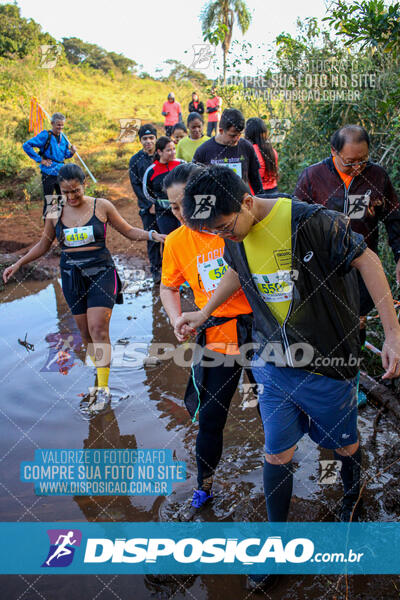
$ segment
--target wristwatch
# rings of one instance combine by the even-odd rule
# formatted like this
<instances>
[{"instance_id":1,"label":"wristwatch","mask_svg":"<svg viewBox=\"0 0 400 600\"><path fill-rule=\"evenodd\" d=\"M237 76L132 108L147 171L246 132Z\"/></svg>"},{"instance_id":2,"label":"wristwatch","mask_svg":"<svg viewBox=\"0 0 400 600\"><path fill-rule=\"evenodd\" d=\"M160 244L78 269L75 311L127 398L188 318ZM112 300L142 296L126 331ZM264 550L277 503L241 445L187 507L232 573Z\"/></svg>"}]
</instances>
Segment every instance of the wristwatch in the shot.
<instances>
[{"instance_id":1,"label":"wristwatch","mask_svg":"<svg viewBox=\"0 0 400 600\"><path fill-rule=\"evenodd\" d=\"M153 241L153 234L157 232L154 230L149 230L149 241Z\"/></svg>"}]
</instances>

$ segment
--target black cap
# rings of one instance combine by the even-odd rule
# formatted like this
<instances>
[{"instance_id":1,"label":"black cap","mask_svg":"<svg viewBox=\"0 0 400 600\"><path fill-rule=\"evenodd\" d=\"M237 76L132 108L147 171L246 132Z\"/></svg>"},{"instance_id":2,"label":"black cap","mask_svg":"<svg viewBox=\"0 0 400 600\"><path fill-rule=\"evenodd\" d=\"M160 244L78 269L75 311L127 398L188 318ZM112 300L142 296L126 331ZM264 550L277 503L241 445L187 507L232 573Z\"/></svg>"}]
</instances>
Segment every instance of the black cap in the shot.
<instances>
[{"instance_id":1,"label":"black cap","mask_svg":"<svg viewBox=\"0 0 400 600\"><path fill-rule=\"evenodd\" d=\"M157 138L157 131L155 127L151 124L144 124L139 128L138 135L140 140L144 135L153 135Z\"/></svg>"}]
</instances>

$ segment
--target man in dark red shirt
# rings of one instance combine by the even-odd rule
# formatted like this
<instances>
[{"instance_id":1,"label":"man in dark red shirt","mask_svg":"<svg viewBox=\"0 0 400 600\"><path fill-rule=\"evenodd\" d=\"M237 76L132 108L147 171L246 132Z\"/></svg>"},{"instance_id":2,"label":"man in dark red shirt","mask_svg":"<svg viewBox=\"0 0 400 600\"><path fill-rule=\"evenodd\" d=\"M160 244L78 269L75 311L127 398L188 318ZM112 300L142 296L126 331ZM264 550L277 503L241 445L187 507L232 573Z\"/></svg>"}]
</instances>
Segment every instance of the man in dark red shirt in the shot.
<instances>
[{"instance_id":1,"label":"man in dark red shirt","mask_svg":"<svg viewBox=\"0 0 400 600\"><path fill-rule=\"evenodd\" d=\"M384 222L388 235L388 240L393 252L396 263L396 278L400 284L400 208L397 196L387 172L379 165L369 160L369 151L370 141L368 133L363 127L356 125L344 125L331 136L331 156L316 164L307 167L300 175L294 193L296 197L309 203L317 203L346 214L350 217L352 229L363 235L369 248L376 253L378 249L379 221ZM365 315L373 308L373 303L368 293L362 286L360 290L361 294L361 315Z\"/></svg>"},{"instance_id":2,"label":"man in dark red shirt","mask_svg":"<svg viewBox=\"0 0 400 600\"><path fill-rule=\"evenodd\" d=\"M297 198L306 202L322 204L328 208L345 213L350 217L352 230L363 235L369 248L377 254L378 249L379 227L380 220L384 224L388 234L388 240L393 252L396 263L396 280L400 284L400 208L397 196L389 177L385 170L379 165L369 160L370 139L366 129L357 125L344 125L331 136L331 156L316 164L307 167L300 175L294 193ZM360 343L364 345L366 338L366 315L374 307L374 303L362 279L359 275L360 303ZM359 393L359 404L366 402L364 397Z\"/></svg>"}]
</instances>

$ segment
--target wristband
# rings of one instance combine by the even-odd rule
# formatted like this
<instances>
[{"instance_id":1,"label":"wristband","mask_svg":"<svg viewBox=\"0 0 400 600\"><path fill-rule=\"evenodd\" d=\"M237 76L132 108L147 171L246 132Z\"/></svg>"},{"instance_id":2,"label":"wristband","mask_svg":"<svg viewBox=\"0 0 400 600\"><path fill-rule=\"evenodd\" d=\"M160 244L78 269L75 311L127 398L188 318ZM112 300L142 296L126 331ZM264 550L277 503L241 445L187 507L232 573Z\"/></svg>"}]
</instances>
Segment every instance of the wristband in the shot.
<instances>
[{"instance_id":1,"label":"wristband","mask_svg":"<svg viewBox=\"0 0 400 600\"><path fill-rule=\"evenodd\" d=\"M149 230L149 241L153 241L153 234L157 232L154 230Z\"/></svg>"}]
</instances>

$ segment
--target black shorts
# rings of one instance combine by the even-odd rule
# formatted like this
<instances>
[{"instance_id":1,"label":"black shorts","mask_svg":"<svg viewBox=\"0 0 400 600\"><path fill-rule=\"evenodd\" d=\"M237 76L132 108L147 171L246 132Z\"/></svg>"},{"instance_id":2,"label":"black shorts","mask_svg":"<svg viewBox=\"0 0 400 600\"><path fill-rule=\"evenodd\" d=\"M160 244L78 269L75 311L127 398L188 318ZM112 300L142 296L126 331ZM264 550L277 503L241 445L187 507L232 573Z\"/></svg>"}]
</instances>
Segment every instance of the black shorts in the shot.
<instances>
[{"instance_id":1,"label":"black shorts","mask_svg":"<svg viewBox=\"0 0 400 600\"><path fill-rule=\"evenodd\" d=\"M65 268L61 268L62 287L65 298L73 315L85 314L88 308L99 307L106 307L112 309L116 301L118 290L118 282L117 273L115 267L108 266L103 268L99 268L98 274L84 274L76 267L71 269ZM80 280L80 285L76 287L76 277ZM74 268L78 272L74 277L73 273Z\"/></svg>"},{"instance_id":2,"label":"black shorts","mask_svg":"<svg viewBox=\"0 0 400 600\"><path fill-rule=\"evenodd\" d=\"M62 253L60 264L63 294L73 315L85 314L88 308L99 307L113 308L116 301L120 303L121 299L121 282L110 255L107 250L96 251L96 255L85 264L79 264L81 260L88 261L88 254L84 252L74 253Z\"/></svg>"}]
</instances>

